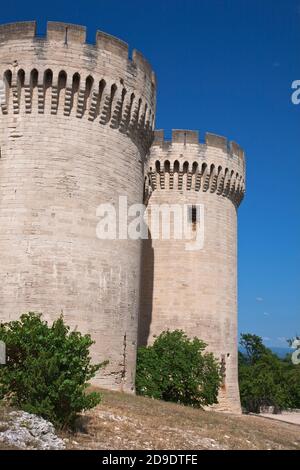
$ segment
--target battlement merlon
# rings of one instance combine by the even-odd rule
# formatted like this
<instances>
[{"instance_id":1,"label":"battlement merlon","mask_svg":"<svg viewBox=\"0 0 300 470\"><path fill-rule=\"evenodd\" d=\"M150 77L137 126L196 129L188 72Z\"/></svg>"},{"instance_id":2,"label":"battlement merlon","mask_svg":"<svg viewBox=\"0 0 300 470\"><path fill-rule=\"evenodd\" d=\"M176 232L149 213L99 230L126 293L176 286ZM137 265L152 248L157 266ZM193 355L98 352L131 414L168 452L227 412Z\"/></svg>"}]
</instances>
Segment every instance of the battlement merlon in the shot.
<instances>
[{"instance_id":1,"label":"battlement merlon","mask_svg":"<svg viewBox=\"0 0 300 470\"><path fill-rule=\"evenodd\" d=\"M29 22L19 22L4 24L0 25L0 43L18 39L22 40L27 39L33 39L36 35L36 22L31 21Z\"/></svg>"},{"instance_id":2,"label":"battlement merlon","mask_svg":"<svg viewBox=\"0 0 300 470\"><path fill-rule=\"evenodd\" d=\"M36 21L29 21L27 22L18 22L0 25L0 47L5 43L11 41L18 41L33 40L59 43L63 46L82 45L86 48L90 48L91 51L105 51L116 56L121 60L127 61L148 76L153 86L156 86L156 78L151 66L141 53L134 49L132 53L132 58L129 59L128 44L121 40L107 33L100 31L96 32L95 44L86 43L86 27L69 23L57 22L48 22L46 36L37 36L36 29Z\"/></svg>"},{"instance_id":3,"label":"battlement merlon","mask_svg":"<svg viewBox=\"0 0 300 470\"><path fill-rule=\"evenodd\" d=\"M169 140L164 138L164 130L154 130L154 140L152 146L159 146L163 148L167 149L174 144L193 145L212 147L220 149L225 153L238 157L242 162L244 167L245 163L245 154L243 149L234 141L230 141L225 137L210 133L205 133L205 140L202 144L199 139L199 132L194 130L179 130L175 129L177 130L172 130L172 136L171 140Z\"/></svg>"}]
</instances>

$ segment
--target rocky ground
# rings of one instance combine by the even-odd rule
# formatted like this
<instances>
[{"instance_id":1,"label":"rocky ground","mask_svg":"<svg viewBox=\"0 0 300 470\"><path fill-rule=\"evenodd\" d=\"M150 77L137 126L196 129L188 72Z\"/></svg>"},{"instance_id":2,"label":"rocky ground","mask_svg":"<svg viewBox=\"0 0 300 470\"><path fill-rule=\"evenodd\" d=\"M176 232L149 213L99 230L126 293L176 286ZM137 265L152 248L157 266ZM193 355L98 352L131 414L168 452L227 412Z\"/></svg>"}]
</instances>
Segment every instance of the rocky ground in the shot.
<instances>
[{"instance_id":1,"label":"rocky ground","mask_svg":"<svg viewBox=\"0 0 300 470\"><path fill-rule=\"evenodd\" d=\"M65 445L64 441L56 435L54 427L51 423L38 416L22 411L11 410L8 408L0 408L0 449L36 449L40 450L55 449L64 449Z\"/></svg>"}]
</instances>

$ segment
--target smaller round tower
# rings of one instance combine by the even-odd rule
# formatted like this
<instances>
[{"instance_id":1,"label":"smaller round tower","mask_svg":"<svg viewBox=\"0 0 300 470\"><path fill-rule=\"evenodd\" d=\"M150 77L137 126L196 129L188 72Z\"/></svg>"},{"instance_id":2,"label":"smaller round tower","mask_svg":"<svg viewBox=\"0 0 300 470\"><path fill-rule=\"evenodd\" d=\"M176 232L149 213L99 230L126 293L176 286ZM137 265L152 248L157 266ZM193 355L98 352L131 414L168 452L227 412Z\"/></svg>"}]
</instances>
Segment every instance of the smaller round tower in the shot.
<instances>
[{"instance_id":1,"label":"smaller round tower","mask_svg":"<svg viewBox=\"0 0 300 470\"><path fill-rule=\"evenodd\" d=\"M217 135L206 134L205 143L199 143L198 132L190 131L172 130L172 141L165 141L163 131L156 131L148 164L148 175L145 186L149 232L149 239L144 241L143 259L142 292L139 331L139 344L153 343L153 338L164 330L182 329L191 337L197 336L208 344L208 348L221 363L223 382L220 393L218 409L240 412L240 404L237 371L237 209L243 198L245 190L245 169L244 152L237 144ZM185 229L178 233L178 208L182 211ZM162 222L168 211L169 206L168 222L170 227L170 237L164 229ZM159 226L153 234L154 214L159 214Z\"/></svg>"}]
</instances>

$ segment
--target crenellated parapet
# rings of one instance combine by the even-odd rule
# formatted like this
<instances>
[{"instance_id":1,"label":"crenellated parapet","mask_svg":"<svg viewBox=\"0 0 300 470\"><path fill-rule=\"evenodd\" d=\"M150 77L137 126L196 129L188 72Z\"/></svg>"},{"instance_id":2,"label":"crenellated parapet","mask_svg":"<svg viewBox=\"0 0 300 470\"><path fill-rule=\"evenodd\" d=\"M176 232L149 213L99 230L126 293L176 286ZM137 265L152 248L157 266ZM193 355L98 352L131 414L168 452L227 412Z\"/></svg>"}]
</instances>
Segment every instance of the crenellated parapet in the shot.
<instances>
[{"instance_id":1,"label":"crenellated parapet","mask_svg":"<svg viewBox=\"0 0 300 470\"><path fill-rule=\"evenodd\" d=\"M47 23L47 33L45 37L36 36L36 22L25 22L0 25L0 77L4 83L3 95L0 116L24 114L45 114L50 116L59 115L87 120L95 125L107 125L127 135L147 151L153 139L156 85L154 73L145 58L138 51L134 50L130 59L128 55L128 45L119 39L99 31L96 34L95 44L86 44L86 27L64 23L51 22Z\"/></svg>"},{"instance_id":2,"label":"crenellated parapet","mask_svg":"<svg viewBox=\"0 0 300 470\"><path fill-rule=\"evenodd\" d=\"M148 163L148 179L147 183L150 187L150 193L155 190L172 189L182 191L210 192L228 198L238 207L244 197L245 189L245 159L244 152L240 146L234 142L230 142L224 137L213 134L207 133L203 143L199 142L199 135L198 131L182 130L172 130L172 140L165 140L163 131L159 130L155 133Z\"/></svg>"}]
</instances>

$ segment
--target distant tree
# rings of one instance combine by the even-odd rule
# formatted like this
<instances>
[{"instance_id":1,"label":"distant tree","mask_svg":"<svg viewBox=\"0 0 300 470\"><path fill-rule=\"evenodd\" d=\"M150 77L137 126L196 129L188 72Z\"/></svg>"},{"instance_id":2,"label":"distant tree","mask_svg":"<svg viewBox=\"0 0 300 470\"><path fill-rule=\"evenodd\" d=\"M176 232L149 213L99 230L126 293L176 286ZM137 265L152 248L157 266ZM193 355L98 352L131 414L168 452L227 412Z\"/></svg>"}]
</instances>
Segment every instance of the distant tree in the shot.
<instances>
[{"instance_id":1,"label":"distant tree","mask_svg":"<svg viewBox=\"0 0 300 470\"><path fill-rule=\"evenodd\" d=\"M256 335L246 334L242 334L240 343L243 349L239 354L239 382L242 406L248 411L259 413L261 406L274 406L275 411L291 407L300 407L300 367L296 366L288 359L281 359L269 349L263 345L262 339Z\"/></svg>"},{"instance_id":2,"label":"distant tree","mask_svg":"<svg viewBox=\"0 0 300 470\"><path fill-rule=\"evenodd\" d=\"M241 334L240 345L246 353L242 354L246 356L246 362L250 364L254 364L267 352L267 348L263 344L262 338L254 334Z\"/></svg>"},{"instance_id":3,"label":"distant tree","mask_svg":"<svg viewBox=\"0 0 300 470\"><path fill-rule=\"evenodd\" d=\"M206 344L198 338L189 339L183 331L179 330L173 331L164 331L155 340L152 346L138 348L137 363L136 389L139 394L159 399L180 403L197 407L217 403L218 390L222 380L220 372L220 367L218 363L211 353L205 352Z\"/></svg>"}]
</instances>

